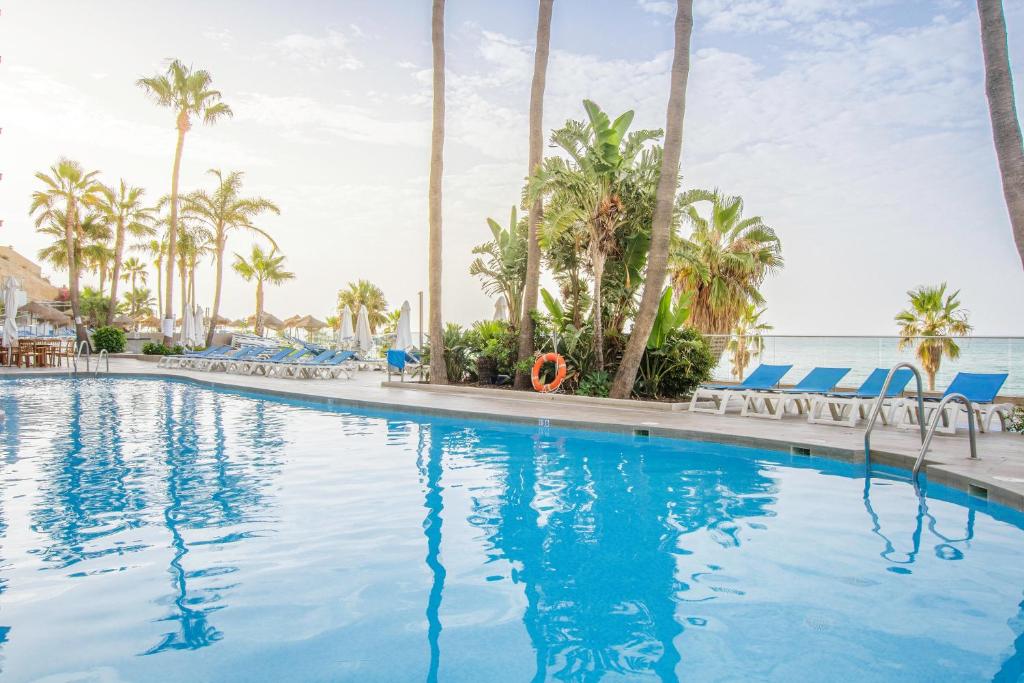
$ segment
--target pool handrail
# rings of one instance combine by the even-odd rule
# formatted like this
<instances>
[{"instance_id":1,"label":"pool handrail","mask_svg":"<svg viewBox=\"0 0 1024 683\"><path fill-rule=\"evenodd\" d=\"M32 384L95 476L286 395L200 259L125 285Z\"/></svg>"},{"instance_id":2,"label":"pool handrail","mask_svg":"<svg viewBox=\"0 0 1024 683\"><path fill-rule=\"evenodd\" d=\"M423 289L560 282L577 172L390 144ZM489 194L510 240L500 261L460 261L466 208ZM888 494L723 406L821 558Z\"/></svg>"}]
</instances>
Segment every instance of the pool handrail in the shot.
<instances>
[{"instance_id":1,"label":"pool handrail","mask_svg":"<svg viewBox=\"0 0 1024 683\"><path fill-rule=\"evenodd\" d=\"M913 364L906 362L900 362L891 368L883 384L878 398L875 402L866 425L864 435L865 468L870 473L870 437L879 416L891 382L898 369L905 368L910 369L915 377L921 440L922 444L926 441L926 429L924 423L923 381L919 370Z\"/></svg>"}]
</instances>

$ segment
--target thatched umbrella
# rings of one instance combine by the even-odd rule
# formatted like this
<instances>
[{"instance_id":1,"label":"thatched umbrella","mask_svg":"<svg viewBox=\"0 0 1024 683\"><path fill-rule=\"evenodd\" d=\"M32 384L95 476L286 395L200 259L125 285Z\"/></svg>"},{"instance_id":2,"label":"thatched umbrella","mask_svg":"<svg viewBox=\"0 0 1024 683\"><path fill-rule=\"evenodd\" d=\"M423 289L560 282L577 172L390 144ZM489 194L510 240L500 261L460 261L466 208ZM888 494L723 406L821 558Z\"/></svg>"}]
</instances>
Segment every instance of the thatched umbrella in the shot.
<instances>
[{"instance_id":1,"label":"thatched umbrella","mask_svg":"<svg viewBox=\"0 0 1024 683\"><path fill-rule=\"evenodd\" d=\"M298 323L305 318L310 316L301 316L297 314L283 320L282 323L283 327L287 328L298 327L302 327Z\"/></svg>"},{"instance_id":2,"label":"thatched umbrella","mask_svg":"<svg viewBox=\"0 0 1024 683\"><path fill-rule=\"evenodd\" d=\"M210 324L216 327L229 326L235 324L230 320L222 315L217 315L215 318L211 319Z\"/></svg>"},{"instance_id":3,"label":"thatched umbrella","mask_svg":"<svg viewBox=\"0 0 1024 683\"><path fill-rule=\"evenodd\" d=\"M317 331L327 327L326 323L310 315L306 315L295 321L294 326L307 331L308 338L311 342L313 334Z\"/></svg>"},{"instance_id":4,"label":"thatched umbrella","mask_svg":"<svg viewBox=\"0 0 1024 683\"><path fill-rule=\"evenodd\" d=\"M133 326L136 323L133 319L126 315L118 315L112 319L112 325L120 327L127 329Z\"/></svg>"},{"instance_id":5,"label":"thatched umbrella","mask_svg":"<svg viewBox=\"0 0 1024 683\"><path fill-rule=\"evenodd\" d=\"M18 310L31 314L36 319L61 325L70 324L71 320L69 316L49 305L39 302L29 302Z\"/></svg>"},{"instance_id":6,"label":"thatched umbrella","mask_svg":"<svg viewBox=\"0 0 1024 683\"><path fill-rule=\"evenodd\" d=\"M270 329L279 330L284 329L285 325L281 320L269 313L265 312L262 314L263 322L263 326ZM256 317L255 314L246 319L246 326L254 327Z\"/></svg>"},{"instance_id":7,"label":"thatched umbrella","mask_svg":"<svg viewBox=\"0 0 1024 683\"><path fill-rule=\"evenodd\" d=\"M140 327L150 329L159 329L161 323L159 319L152 315L149 315L141 318L137 321Z\"/></svg>"}]
</instances>

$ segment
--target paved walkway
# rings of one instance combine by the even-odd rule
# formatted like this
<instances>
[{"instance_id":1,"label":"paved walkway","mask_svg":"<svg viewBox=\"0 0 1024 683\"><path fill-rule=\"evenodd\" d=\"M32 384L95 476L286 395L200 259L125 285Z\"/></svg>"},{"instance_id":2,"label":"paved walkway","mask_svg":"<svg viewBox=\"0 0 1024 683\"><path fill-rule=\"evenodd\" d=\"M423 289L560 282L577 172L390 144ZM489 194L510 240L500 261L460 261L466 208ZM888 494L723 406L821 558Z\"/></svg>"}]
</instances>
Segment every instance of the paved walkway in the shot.
<instances>
[{"instance_id":1,"label":"paved walkway","mask_svg":"<svg viewBox=\"0 0 1024 683\"><path fill-rule=\"evenodd\" d=\"M665 405L652 405L629 401L609 401L465 387L436 388L419 385L382 385L383 372L359 371L353 380L302 380L242 376L223 373L158 369L156 362L115 358L110 362L110 372L189 378L209 385L249 389L269 393L374 407L397 408L419 412L467 414L477 417L532 422L545 419L554 425L618 431L646 430L652 435L736 443L789 451L793 448L806 449L809 455L863 461L863 429L811 424L796 416L778 421L673 411ZM1019 510L1024 510L1024 436L1000 433L978 434L979 460L969 460L966 434L935 436L924 466L929 480L970 491ZM916 458L919 446L918 432L879 426L872 436L872 461L909 469ZM1 368L0 376L50 374L56 370L23 370Z\"/></svg>"}]
</instances>

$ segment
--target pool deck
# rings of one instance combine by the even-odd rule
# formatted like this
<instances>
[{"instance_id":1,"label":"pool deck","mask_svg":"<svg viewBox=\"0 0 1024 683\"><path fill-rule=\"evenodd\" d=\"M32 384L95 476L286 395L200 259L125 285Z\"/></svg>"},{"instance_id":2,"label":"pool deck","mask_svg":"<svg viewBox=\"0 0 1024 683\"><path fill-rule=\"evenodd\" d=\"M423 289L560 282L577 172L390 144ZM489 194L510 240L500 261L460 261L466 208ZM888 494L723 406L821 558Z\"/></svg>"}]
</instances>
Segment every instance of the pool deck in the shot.
<instances>
[{"instance_id":1,"label":"pool deck","mask_svg":"<svg viewBox=\"0 0 1024 683\"><path fill-rule=\"evenodd\" d=\"M779 420L741 418L737 412L723 416L672 410L670 405L565 396L541 396L536 394L467 387L437 387L383 382L385 374L367 370L358 372L353 380L301 380L244 376L225 373L160 369L155 362L117 357L110 360L110 373L189 379L205 385L248 390L282 396L369 407L407 410L422 413L467 415L479 418L534 423L545 420L550 425L631 433L639 428L651 435L749 445L790 452L796 447L811 456L863 462L863 426L854 428L809 424L798 415ZM998 432L978 435L979 460L969 460L966 433L936 436L923 466L929 480L967 491L1019 510L1024 510L1024 437ZM917 432L878 425L872 436L872 462L909 470L917 456L921 440ZM0 377L67 374L59 369L0 369Z\"/></svg>"}]
</instances>

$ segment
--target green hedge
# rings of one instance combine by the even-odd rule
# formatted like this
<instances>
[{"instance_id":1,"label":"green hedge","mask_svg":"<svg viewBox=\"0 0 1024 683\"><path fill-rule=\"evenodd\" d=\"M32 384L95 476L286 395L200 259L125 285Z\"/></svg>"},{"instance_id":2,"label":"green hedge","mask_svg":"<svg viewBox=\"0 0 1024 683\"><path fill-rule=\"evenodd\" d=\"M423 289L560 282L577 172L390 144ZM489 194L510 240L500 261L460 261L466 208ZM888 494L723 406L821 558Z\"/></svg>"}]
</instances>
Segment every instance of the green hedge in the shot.
<instances>
[{"instance_id":1,"label":"green hedge","mask_svg":"<svg viewBox=\"0 0 1024 683\"><path fill-rule=\"evenodd\" d=\"M109 353L120 353L124 351L126 347L127 338L124 331L115 327L108 326L99 328L94 332L92 337L93 345L96 351L105 350Z\"/></svg>"}]
</instances>

